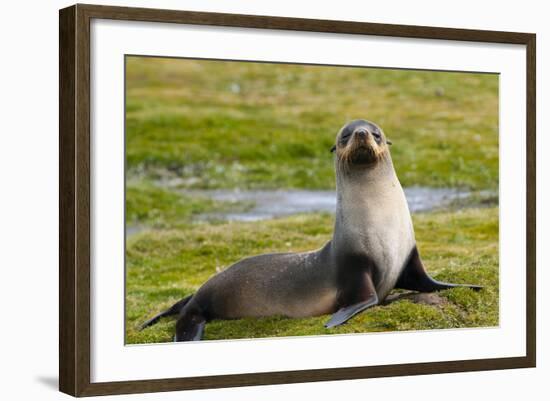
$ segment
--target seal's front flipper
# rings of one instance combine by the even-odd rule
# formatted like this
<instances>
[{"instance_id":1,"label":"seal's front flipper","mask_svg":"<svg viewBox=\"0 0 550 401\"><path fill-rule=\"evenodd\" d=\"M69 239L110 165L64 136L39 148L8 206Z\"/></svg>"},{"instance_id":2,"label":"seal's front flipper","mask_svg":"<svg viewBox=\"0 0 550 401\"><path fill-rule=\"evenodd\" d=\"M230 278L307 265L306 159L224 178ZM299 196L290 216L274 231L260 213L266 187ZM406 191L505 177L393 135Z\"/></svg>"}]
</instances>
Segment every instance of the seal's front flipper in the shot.
<instances>
[{"instance_id":1,"label":"seal's front flipper","mask_svg":"<svg viewBox=\"0 0 550 401\"><path fill-rule=\"evenodd\" d=\"M326 328L331 328L342 324L357 314L370 307L377 305L379 301L370 273L366 272L363 276L359 288L355 288L352 294L345 294L353 301L345 300L343 301L345 306L338 310L325 325Z\"/></svg>"},{"instance_id":2,"label":"seal's front flipper","mask_svg":"<svg viewBox=\"0 0 550 401\"><path fill-rule=\"evenodd\" d=\"M331 328L340 325L344 323L351 318L362 311L370 307L374 306L378 304L378 298L375 292L374 295L367 301L348 306L341 309L337 311L325 325L326 328Z\"/></svg>"},{"instance_id":3,"label":"seal's front flipper","mask_svg":"<svg viewBox=\"0 0 550 401\"><path fill-rule=\"evenodd\" d=\"M406 266L400 276L395 286L397 288L417 291L422 292L431 292L453 288L460 287L466 287L477 291L483 288L482 286L463 284L456 284L440 282L429 276L425 269L421 260L416 245L412 251Z\"/></svg>"}]
</instances>

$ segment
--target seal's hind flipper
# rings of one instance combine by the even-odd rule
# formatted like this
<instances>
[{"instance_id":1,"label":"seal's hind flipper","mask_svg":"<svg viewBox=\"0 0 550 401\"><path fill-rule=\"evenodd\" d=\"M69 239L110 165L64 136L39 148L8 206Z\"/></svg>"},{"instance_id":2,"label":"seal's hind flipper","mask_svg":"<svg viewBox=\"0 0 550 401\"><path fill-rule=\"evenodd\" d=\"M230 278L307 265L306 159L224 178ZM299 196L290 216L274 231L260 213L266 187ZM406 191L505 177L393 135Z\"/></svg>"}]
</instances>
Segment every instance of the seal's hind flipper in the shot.
<instances>
[{"instance_id":1,"label":"seal's hind flipper","mask_svg":"<svg viewBox=\"0 0 550 401\"><path fill-rule=\"evenodd\" d=\"M482 286L465 284L456 284L440 282L429 276L424 267L419 255L417 247L415 246L412 251L408 261L395 286L397 288L422 292L431 292L453 288L460 287L466 287L477 291L482 289Z\"/></svg>"},{"instance_id":2,"label":"seal's hind flipper","mask_svg":"<svg viewBox=\"0 0 550 401\"><path fill-rule=\"evenodd\" d=\"M192 296L192 294L182 299L173 305L168 309L158 314L145 322L140 326L138 330L140 331L144 329L157 323L160 319L164 317L171 316L179 314L182 308L188 303Z\"/></svg>"},{"instance_id":3,"label":"seal's hind flipper","mask_svg":"<svg viewBox=\"0 0 550 401\"><path fill-rule=\"evenodd\" d=\"M206 319L198 309L194 305L190 308L185 308L180 314L180 316L176 324L176 334L174 340L175 342L186 341L198 341L202 339L206 322Z\"/></svg>"},{"instance_id":4,"label":"seal's hind flipper","mask_svg":"<svg viewBox=\"0 0 550 401\"><path fill-rule=\"evenodd\" d=\"M325 325L326 328L331 328L342 324L360 312L370 307L374 306L378 304L378 298L375 292L374 294L369 300L359 303L345 307L337 311Z\"/></svg>"},{"instance_id":5,"label":"seal's hind flipper","mask_svg":"<svg viewBox=\"0 0 550 401\"><path fill-rule=\"evenodd\" d=\"M176 332L176 334L174 337L174 342L195 341L200 341L203 337L205 325L206 325L206 321L203 321L196 324L189 328L189 331L185 331L180 333Z\"/></svg>"}]
</instances>

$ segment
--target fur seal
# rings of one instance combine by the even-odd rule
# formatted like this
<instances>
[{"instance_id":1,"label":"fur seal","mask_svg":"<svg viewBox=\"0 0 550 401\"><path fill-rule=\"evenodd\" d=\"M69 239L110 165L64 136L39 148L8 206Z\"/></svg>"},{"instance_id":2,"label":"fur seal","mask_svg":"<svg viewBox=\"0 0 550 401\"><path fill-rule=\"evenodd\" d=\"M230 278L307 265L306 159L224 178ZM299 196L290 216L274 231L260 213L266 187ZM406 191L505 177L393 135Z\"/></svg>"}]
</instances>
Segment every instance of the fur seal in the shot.
<instances>
[{"instance_id":1,"label":"fur seal","mask_svg":"<svg viewBox=\"0 0 550 401\"><path fill-rule=\"evenodd\" d=\"M206 322L215 319L229 319L281 315L289 317L306 317L333 314L324 327L330 328L342 324L357 314L383 301L393 288L427 292L452 288L460 285L436 281L427 274L417 249L412 221L405 196L394 169L388 145L390 144L380 126L365 120L354 120L345 125L338 133L335 146L330 150L335 153L337 204L333 238L317 251L298 253L274 253L245 258L210 278L196 293L181 300L168 309L144 323L142 328L152 325L164 316L179 315L176 326L175 341L201 340ZM463 285L478 290L479 286Z\"/></svg>"}]
</instances>

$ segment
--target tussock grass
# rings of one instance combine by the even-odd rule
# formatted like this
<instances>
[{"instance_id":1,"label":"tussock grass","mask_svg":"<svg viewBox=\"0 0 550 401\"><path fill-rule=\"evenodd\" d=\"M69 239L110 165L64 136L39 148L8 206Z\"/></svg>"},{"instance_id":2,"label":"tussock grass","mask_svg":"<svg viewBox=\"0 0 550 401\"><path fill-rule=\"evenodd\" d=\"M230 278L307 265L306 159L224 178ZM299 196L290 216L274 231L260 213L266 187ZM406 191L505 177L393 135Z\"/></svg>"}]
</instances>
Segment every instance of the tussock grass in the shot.
<instances>
[{"instance_id":1,"label":"tussock grass","mask_svg":"<svg viewBox=\"0 0 550 401\"><path fill-rule=\"evenodd\" d=\"M397 172L404 186L415 185L495 189L498 184L498 75L291 65L127 57L127 160L130 172L153 177L171 174L186 178L181 185L196 188L334 188L333 162L329 150L340 127L351 119L366 118L379 124L393 142L392 152Z\"/></svg>"}]
</instances>

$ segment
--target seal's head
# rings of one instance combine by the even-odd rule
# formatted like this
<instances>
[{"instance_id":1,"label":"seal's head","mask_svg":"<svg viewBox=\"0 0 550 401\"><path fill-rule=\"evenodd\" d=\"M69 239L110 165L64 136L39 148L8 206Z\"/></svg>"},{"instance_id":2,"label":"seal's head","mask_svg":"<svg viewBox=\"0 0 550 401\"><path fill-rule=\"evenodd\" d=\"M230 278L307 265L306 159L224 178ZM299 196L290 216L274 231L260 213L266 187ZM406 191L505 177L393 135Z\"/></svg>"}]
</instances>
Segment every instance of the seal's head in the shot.
<instances>
[{"instance_id":1,"label":"seal's head","mask_svg":"<svg viewBox=\"0 0 550 401\"><path fill-rule=\"evenodd\" d=\"M375 124L366 120L353 120L342 127L336 138L336 145L330 150L336 153L338 163L343 169L348 171L357 168L364 168L371 167L383 160L389 158L389 151L388 146L392 143L387 140L381 128Z\"/></svg>"}]
</instances>

